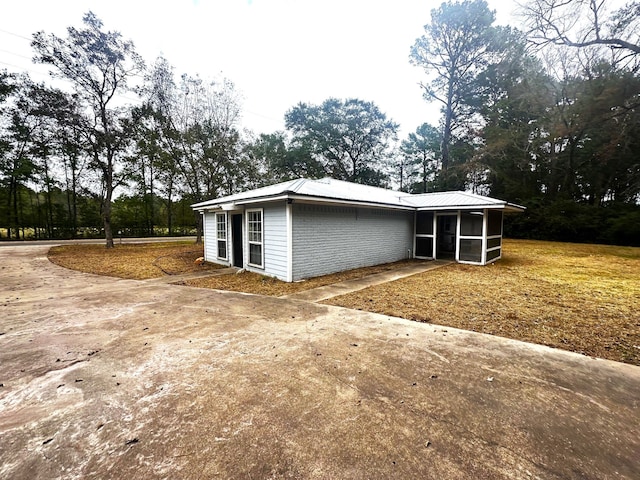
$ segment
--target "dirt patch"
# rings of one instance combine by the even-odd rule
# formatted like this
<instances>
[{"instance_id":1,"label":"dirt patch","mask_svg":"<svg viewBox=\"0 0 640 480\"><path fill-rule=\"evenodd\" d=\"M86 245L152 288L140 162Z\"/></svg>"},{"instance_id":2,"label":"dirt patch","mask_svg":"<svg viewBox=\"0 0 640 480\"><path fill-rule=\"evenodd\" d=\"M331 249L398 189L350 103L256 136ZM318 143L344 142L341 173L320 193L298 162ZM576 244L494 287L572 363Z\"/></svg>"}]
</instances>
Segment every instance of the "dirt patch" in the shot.
<instances>
[{"instance_id":1,"label":"dirt patch","mask_svg":"<svg viewBox=\"0 0 640 480\"><path fill-rule=\"evenodd\" d=\"M184 284L190 286L273 296L281 296L307 290L348 280L362 278L373 274L389 271L418 262L414 260L406 260L387 264L356 269L313 278L298 282L289 283L281 281L275 278L246 271L241 273L196 279L185 281Z\"/></svg>"},{"instance_id":2,"label":"dirt patch","mask_svg":"<svg viewBox=\"0 0 640 480\"><path fill-rule=\"evenodd\" d=\"M379 313L527 341L640 366L640 314L637 307L640 296L640 252L639 248L506 240L505 257L497 263L483 267L454 264L432 271L327 300L323 303Z\"/></svg>"},{"instance_id":3,"label":"dirt patch","mask_svg":"<svg viewBox=\"0 0 640 480\"><path fill-rule=\"evenodd\" d=\"M117 245L112 249L108 249L101 245L66 245L53 247L49 250L48 257L51 262L60 266L87 273L139 280L156 278L168 275L173 275L219 269L221 266L209 263L199 264L195 260L203 256L203 245L197 245L192 242L171 242L169 243L125 244Z\"/></svg>"}]
</instances>

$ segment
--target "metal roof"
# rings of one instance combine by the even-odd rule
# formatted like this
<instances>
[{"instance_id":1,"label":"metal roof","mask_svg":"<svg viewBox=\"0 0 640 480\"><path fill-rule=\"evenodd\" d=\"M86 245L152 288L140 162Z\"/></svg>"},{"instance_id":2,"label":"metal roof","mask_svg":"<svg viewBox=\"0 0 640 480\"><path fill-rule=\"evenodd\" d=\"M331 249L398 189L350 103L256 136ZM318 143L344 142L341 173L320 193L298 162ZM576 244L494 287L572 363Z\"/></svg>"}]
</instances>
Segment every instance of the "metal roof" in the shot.
<instances>
[{"instance_id":1,"label":"metal roof","mask_svg":"<svg viewBox=\"0 0 640 480\"><path fill-rule=\"evenodd\" d=\"M191 206L197 210L205 210L278 199L301 199L331 202L346 203L357 205L377 205L392 208L425 210L469 208L498 208L513 211L523 211L524 207L512 204L493 198L460 191L420 194L410 194L386 189L326 178L316 180L301 178L203 202L197 203Z\"/></svg>"}]
</instances>

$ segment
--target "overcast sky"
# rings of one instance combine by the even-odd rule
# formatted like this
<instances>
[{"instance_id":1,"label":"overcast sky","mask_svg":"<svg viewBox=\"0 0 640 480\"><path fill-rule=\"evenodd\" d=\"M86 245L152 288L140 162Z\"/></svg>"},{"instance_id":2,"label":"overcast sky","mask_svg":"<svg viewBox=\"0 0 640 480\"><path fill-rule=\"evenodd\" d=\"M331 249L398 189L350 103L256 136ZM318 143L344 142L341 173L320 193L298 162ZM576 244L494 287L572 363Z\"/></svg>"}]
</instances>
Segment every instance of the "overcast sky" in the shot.
<instances>
[{"instance_id":1,"label":"overcast sky","mask_svg":"<svg viewBox=\"0 0 640 480\"><path fill-rule=\"evenodd\" d=\"M17 0L4 2L0 19L0 67L13 71L28 70L35 81L47 79L46 66L31 64L30 35L39 30L65 37L68 25L80 26L83 14L91 9L104 23L105 29L119 31L124 38L133 40L139 53L149 65L162 53L174 67L176 75L187 73L207 79L221 74L233 81L243 97L242 126L258 133L269 133L284 128L284 112L299 102L320 103L329 97L346 98L353 97L375 102L381 110L400 125L402 138L425 121L437 125L439 115L438 106L424 102L419 84L424 77L423 71L409 64L408 56L411 47L430 20L430 10L440 5L442 1L422 0L168 0L161 1L122 0ZM490 7L497 10L498 24L514 23L511 16L516 4L511 0L489 0Z\"/></svg>"}]
</instances>

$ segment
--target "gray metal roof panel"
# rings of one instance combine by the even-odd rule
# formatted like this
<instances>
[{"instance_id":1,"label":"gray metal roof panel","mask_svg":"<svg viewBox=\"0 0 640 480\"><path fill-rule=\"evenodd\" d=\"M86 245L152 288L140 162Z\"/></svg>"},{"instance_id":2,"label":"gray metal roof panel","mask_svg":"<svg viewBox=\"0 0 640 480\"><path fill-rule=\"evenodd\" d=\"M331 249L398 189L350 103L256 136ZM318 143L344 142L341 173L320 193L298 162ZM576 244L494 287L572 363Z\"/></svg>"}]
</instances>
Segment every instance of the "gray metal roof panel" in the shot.
<instances>
[{"instance_id":1,"label":"gray metal roof panel","mask_svg":"<svg viewBox=\"0 0 640 480\"><path fill-rule=\"evenodd\" d=\"M242 203L263 199L267 200L291 194L319 199L337 200L356 203L378 204L394 207L425 209L479 208L504 208L516 211L524 210L524 207L513 205L498 199L460 191L419 194L411 194L375 187L327 178L316 180L302 178L280 183L191 205L195 209L216 208L223 204Z\"/></svg>"}]
</instances>

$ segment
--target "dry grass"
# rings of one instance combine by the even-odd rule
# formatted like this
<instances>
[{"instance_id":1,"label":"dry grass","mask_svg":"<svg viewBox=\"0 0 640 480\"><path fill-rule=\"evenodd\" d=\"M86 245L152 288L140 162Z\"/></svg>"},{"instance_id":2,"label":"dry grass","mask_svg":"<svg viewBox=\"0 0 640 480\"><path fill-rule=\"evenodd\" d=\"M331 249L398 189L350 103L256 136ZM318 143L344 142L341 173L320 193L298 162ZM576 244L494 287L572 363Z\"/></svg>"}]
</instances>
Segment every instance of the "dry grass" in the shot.
<instances>
[{"instance_id":1,"label":"dry grass","mask_svg":"<svg viewBox=\"0 0 640 480\"><path fill-rule=\"evenodd\" d=\"M189 280L183 282L185 285L206 288L241 292L273 296L281 296L357 278L362 278L368 275L396 269L414 262L412 259L388 264L361 268L313 278L301 282L289 283L267 276L245 271L239 274L235 274Z\"/></svg>"},{"instance_id":2,"label":"dry grass","mask_svg":"<svg viewBox=\"0 0 640 480\"><path fill-rule=\"evenodd\" d=\"M640 365L640 248L530 241L505 240L505 256L497 263L484 267L454 264L428 272L331 299L323 303L359 309L533 342L604 358ZM49 256L54 263L85 272L140 279L219 268L215 265L196 266L193 261L203 253L201 245L173 244L120 245L110 251L99 245L70 245L51 249ZM249 272L190 280L183 283L192 286L279 296L397 268L407 261L319 277L296 283L285 283L272 278Z\"/></svg>"},{"instance_id":3,"label":"dry grass","mask_svg":"<svg viewBox=\"0 0 640 480\"><path fill-rule=\"evenodd\" d=\"M530 241L505 240L505 258L497 263L484 267L453 264L439 269L331 299L323 303L359 309L543 344L589 355L640 365L640 248Z\"/></svg>"},{"instance_id":4,"label":"dry grass","mask_svg":"<svg viewBox=\"0 0 640 480\"><path fill-rule=\"evenodd\" d=\"M192 242L171 242L167 243L129 244L116 245L113 249L107 249L102 245L66 245L53 247L49 250L48 257L51 262L64 267L88 273L131 279L148 279L206 270L214 270L221 267L213 264L196 265L194 261L199 257L203 256L203 245L197 245Z\"/></svg>"}]
</instances>

